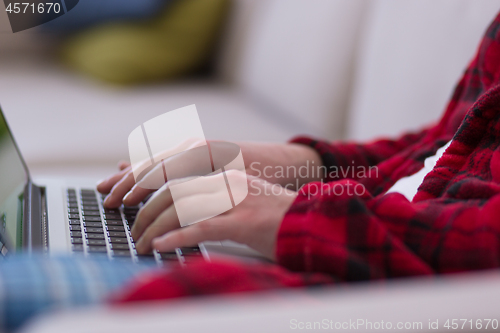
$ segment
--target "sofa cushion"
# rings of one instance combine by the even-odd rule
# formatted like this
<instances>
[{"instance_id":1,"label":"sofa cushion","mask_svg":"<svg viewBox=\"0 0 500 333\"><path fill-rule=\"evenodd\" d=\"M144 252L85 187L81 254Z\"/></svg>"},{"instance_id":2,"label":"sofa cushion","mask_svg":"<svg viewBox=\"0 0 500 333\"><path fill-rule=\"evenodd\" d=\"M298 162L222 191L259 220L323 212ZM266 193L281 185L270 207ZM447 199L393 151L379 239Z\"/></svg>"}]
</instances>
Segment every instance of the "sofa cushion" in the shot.
<instances>
[{"instance_id":1,"label":"sofa cushion","mask_svg":"<svg viewBox=\"0 0 500 333\"><path fill-rule=\"evenodd\" d=\"M262 108L237 90L210 82L187 82L169 85L160 85L134 89L114 88L95 84L65 71L51 64L21 62L17 64L11 62L7 65L0 62L0 100L4 112L28 164L43 163L77 162L82 161L89 163L112 162L128 158L128 149L127 145L129 133L140 124L160 114L191 104L196 104L206 137L210 139L273 141L284 141L297 133L286 128L279 119L267 118L262 112Z\"/></svg>"},{"instance_id":2,"label":"sofa cushion","mask_svg":"<svg viewBox=\"0 0 500 333\"><path fill-rule=\"evenodd\" d=\"M439 119L451 94L455 85L475 53L482 35L500 9L500 0L415 0L411 1L389 0L379 0L371 2L370 15L363 32L363 43L360 48L357 74L352 95L352 107L349 112L348 137L352 139L369 139L377 136L396 135L404 131L417 129Z\"/></svg>"},{"instance_id":3,"label":"sofa cushion","mask_svg":"<svg viewBox=\"0 0 500 333\"><path fill-rule=\"evenodd\" d=\"M133 84L151 81L170 79L189 73L199 68L206 63L210 55L227 12L229 0L183 0L175 2L166 8L159 17L139 22L116 22L99 25L72 36L62 45L62 59L72 67L92 77L116 84Z\"/></svg>"},{"instance_id":4,"label":"sofa cushion","mask_svg":"<svg viewBox=\"0 0 500 333\"><path fill-rule=\"evenodd\" d=\"M349 86L358 31L364 9L365 0L268 0L264 1L238 0L235 5L235 18L229 26L224 48L220 59L225 62L220 67L224 76L262 101L272 106L287 118L301 124L304 132L332 138L340 138L342 134L344 113L349 99Z\"/></svg>"}]
</instances>

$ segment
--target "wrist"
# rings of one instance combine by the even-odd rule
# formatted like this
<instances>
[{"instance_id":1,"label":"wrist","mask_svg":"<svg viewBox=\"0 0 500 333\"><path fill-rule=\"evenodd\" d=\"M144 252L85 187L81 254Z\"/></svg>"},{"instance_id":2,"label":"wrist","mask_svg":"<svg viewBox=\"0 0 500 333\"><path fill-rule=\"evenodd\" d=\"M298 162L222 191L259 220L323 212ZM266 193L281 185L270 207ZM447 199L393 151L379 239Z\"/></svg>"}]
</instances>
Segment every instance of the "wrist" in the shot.
<instances>
[{"instance_id":1,"label":"wrist","mask_svg":"<svg viewBox=\"0 0 500 333\"><path fill-rule=\"evenodd\" d=\"M320 181L324 177L321 157L317 151L307 145L291 143L283 144L249 143L239 143L242 151L245 162L247 174L253 176L260 178L272 183L278 184L288 189L295 190L307 183L314 181Z\"/></svg>"},{"instance_id":2,"label":"wrist","mask_svg":"<svg viewBox=\"0 0 500 333\"><path fill-rule=\"evenodd\" d=\"M288 168L293 167L295 172L292 175L296 185L299 188L305 184L316 181L321 181L324 177L324 169L321 157L316 150L306 145L291 143L286 146L288 147L290 158Z\"/></svg>"}]
</instances>

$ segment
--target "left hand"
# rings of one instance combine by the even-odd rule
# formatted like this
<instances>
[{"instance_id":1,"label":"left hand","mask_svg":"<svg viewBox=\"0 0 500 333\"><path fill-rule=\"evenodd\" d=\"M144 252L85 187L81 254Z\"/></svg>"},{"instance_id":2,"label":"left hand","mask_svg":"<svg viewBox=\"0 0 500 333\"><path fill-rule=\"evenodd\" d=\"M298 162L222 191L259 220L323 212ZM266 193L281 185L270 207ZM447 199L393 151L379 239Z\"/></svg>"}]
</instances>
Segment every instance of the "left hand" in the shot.
<instances>
[{"instance_id":1,"label":"left hand","mask_svg":"<svg viewBox=\"0 0 500 333\"><path fill-rule=\"evenodd\" d=\"M242 152L247 174L259 177L269 182L297 190L302 185L314 181L320 181L324 175L320 174L322 162L320 155L313 148L300 144L278 144L247 142L236 142ZM104 201L105 208L118 208L122 203L128 206L134 206L140 203L145 197L154 191L141 187L136 182L130 163L122 162L118 165L121 171L104 180L100 181L97 188L100 193L109 194ZM205 144L205 141L187 140L171 151L184 151ZM297 170L307 168L306 177L293 175L287 173L279 173L278 170L288 170L289 166ZM175 167L176 160L172 158L164 161ZM217 141L207 141L211 144ZM189 167L185 171L189 173Z\"/></svg>"},{"instance_id":2,"label":"left hand","mask_svg":"<svg viewBox=\"0 0 500 333\"><path fill-rule=\"evenodd\" d=\"M246 175L242 172L232 170L227 172L227 178L238 177L241 182L244 177L248 185L248 195L239 205L219 215L197 223L181 228L174 205L168 182L154 194L138 213L132 231L132 236L136 242L137 253L148 253L154 248L161 252L171 251L178 247L193 246L204 241L215 241L230 240L247 245L261 253L271 260L275 260L276 239L283 217L297 196L296 192L284 188L279 185L269 183L259 178ZM181 200L194 210L201 202L204 195L217 196L221 193L198 193L189 195ZM222 173L209 177L223 177Z\"/></svg>"}]
</instances>

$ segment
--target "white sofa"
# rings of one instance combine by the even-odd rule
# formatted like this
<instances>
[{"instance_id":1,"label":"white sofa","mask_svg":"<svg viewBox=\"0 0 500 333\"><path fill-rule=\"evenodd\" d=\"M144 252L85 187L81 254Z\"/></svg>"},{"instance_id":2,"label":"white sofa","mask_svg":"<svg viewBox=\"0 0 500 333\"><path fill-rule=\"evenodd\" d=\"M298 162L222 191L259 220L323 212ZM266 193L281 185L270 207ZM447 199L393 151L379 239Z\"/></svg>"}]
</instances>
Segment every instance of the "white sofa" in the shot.
<instances>
[{"instance_id":1,"label":"white sofa","mask_svg":"<svg viewBox=\"0 0 500 333\"><path fill-rule=\"evenodd\" d=\"M67 70L46 56L53 47L52 41L28 31L16 34L9 33L4 10L0 13L0 101L27 161L36 174L43 173L73 174L102 175L119 159L127 159L127 139L129 132L139 124L161 113L193 103L197 105L207 137L230 140L284 141L292 136L304 133L334 139L367 139L382 135L394 135L404 130L416 128L438 118L456 82L475 49L483 32L500 7L499 0L236 0L217 56L217 69L213 78L195 82L191 80L127 89L104 86Z\"/></svg>"}]
</instances>

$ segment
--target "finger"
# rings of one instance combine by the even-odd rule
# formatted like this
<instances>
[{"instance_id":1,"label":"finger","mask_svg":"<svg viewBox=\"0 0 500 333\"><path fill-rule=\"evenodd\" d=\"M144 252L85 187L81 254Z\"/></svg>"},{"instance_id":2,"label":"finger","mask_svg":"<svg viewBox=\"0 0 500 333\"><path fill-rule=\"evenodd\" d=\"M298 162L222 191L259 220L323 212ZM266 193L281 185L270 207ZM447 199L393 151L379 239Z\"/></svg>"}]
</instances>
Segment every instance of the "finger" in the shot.
<instances>
[{"instance_id":1,"label":"finger","mask_svg":"<svg viewBox=\"0 0 500 333\"><path fill-rule=\"evenodd\" d=\"M115 184L119 181L129 172L129 168L126 168L116 174L101 181L97 183L97 190L101 193L105 194L109 193Z\"/></svg>"},{"instance_id":2,"label":"finger","mask_svg":"<svg viewBox=\"0 0 500 333\"><path fill-rule=\"evenodd\" d=\"M154 160L157 161L168 158L175 155L185 151L191 149L205 145L206 145L206 141L207 140L193 137L191 137L178 145L169 149L162 151L158 153L153 156Z\"/></svg>"},{"instance_id":3,"label":"finger","mask_svg":"<svg viewBox=\"0 0 500 333\"><path fill-rule=\"evenodd\" d=\"M217 217L186 227L169 232L162 236L152 239L152 247L160 252L165 252L172 251L178 247L185 247L194 246L205 241L220 241L228 239L227 217Z\"/></svg>"},{"instance_id":4,"label":"finger","mask_svg":"<svg viewBox=\"0 0 500 333\"><path fill-rule=\"evenodd\" d=\"M131 166L131 164L125 161L121 161L118 163L118 167L120 171L125 169Z\"/></svg>"},{"instance_id":5,"label":"finger","mask_svg":"<svg viewBox=\"0 0 500 333\"><path fill-rule=\"evenodd\" d=\"M233 208L227 191L223 192L223 191L207 194L199 194L181 198L177 197L176 189L172 189L175 202L175 206L181 226L186 226L206 220L225 213Z\"/></svg>"},{"instance_id":6,"label":"finger","mask_svg":"<svg viewBox=\"0 0 500 333\"><path fill-rule=\"evenodd\" d=\"M144 232L140 238L136 243L136 249L138 253L143 254L151 252L152 248L152 240L157 237L161 236L175 229L180 227L176 212L174 206L170 206L170 207L163 211L158 217Z\"/></svg>"},{"instance_id":7,"label":"finger","mask_svg":"<svg viewBox=\"0 0 500 333\"><path fill-rule=\"evenodd\" d=\"M104 201L104 206L107 208L115 208L119 207L122 203L123 198L130 190L134 186L135 182L134 176L132 172L128 171L126 175L114 185L109 194Z\"/></svg>"},{"instance_id":8,"label":"finger","mask_svg":"<svg viewBox=\"0 0 500 333\"><path fill-rule=\"evenodd\" d=\"M139 211L131 231L131 234L134 240L138 240L142 235L146 229L148 227L157 219L162 212L170 207L173 203L171 193L167 186L165 186L153 195L148 201Z\"/></svg>"},{"instance_id":9,"label":"finger","mask_svg":"<svg viewBox=\"0 0 500 333\"><path fill-rule=\"evenodd\" d=\"M151 193L155 191L151 189L146 189L141 187L136 184L132 188L125 196L123 199L123 203L128 206L133 206L137 205L144 200L144 198Z\"/></svg>"},{"instance_id":10,"label":"finger","mask_svg":"<svg viewBox=\"0 0 500 333\"><path fill-rule=\"evenodd\" d=\"M208 194L219 193L217 192L227 191L227 186L225 182L224 175L221 173L217 173L209 176L199 177L187 177L170 181L171 186L175 186L176 196L177 199L193 196L193 195Z\"/></svg>"}]
</instances>

